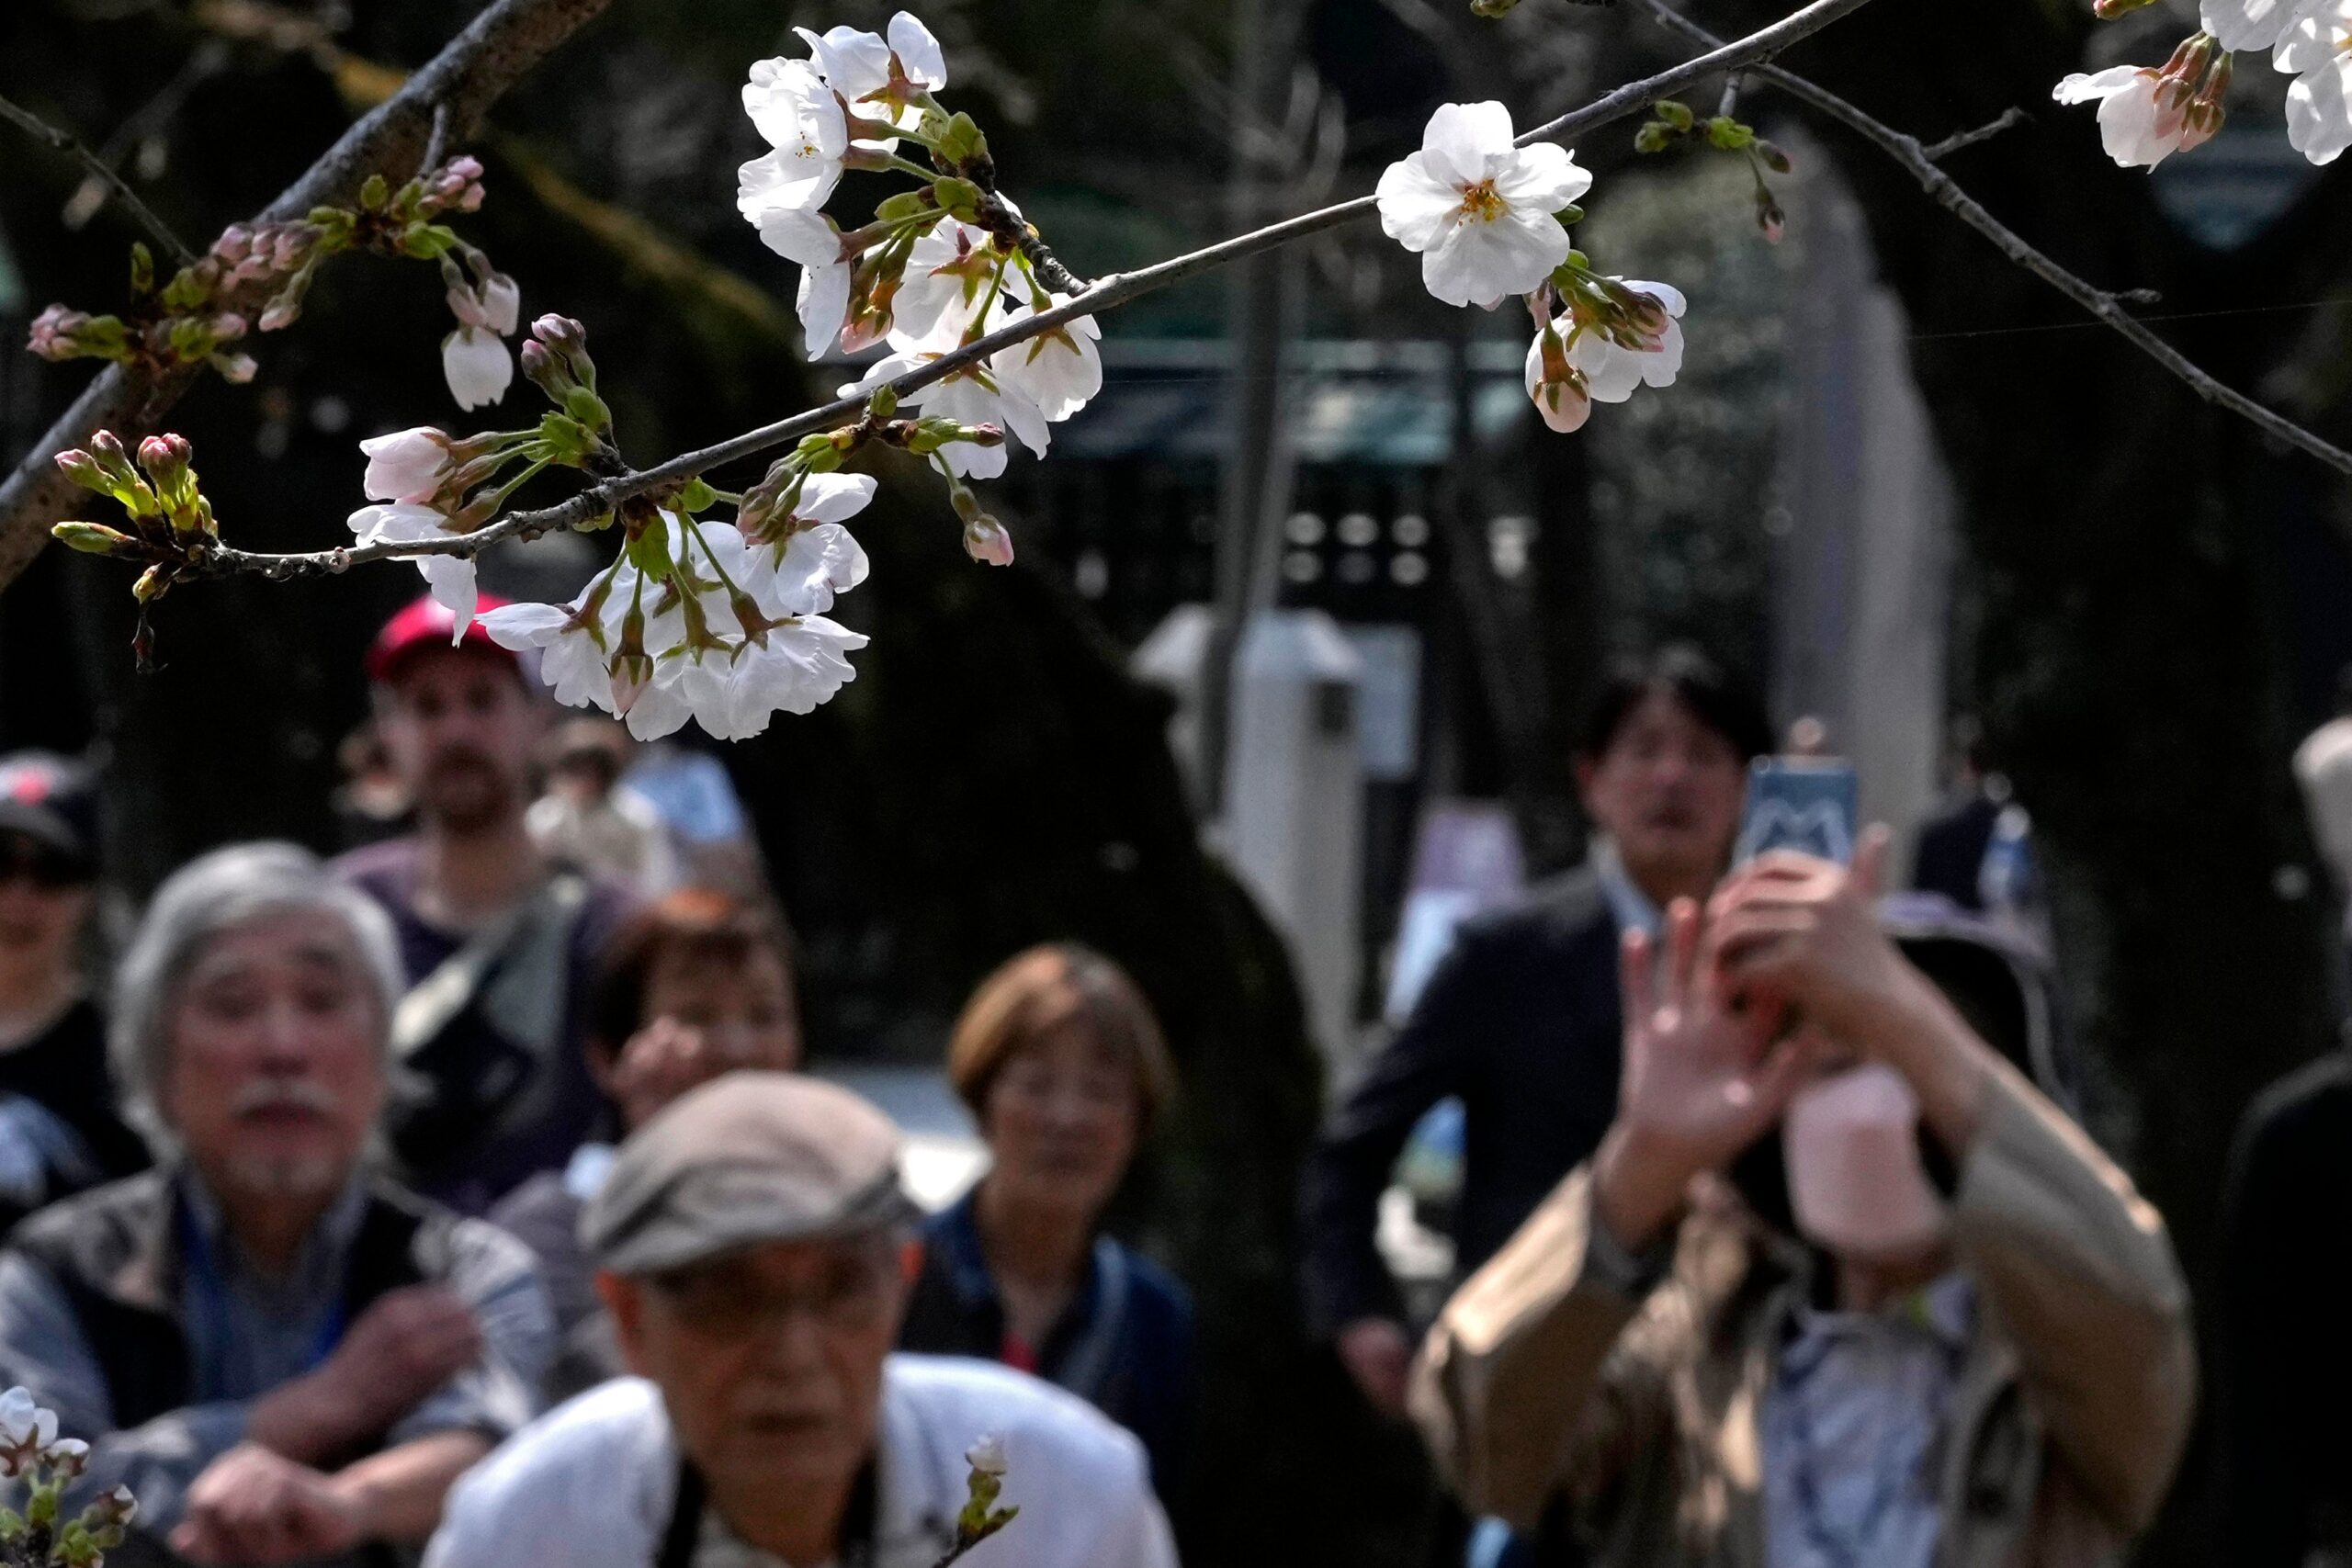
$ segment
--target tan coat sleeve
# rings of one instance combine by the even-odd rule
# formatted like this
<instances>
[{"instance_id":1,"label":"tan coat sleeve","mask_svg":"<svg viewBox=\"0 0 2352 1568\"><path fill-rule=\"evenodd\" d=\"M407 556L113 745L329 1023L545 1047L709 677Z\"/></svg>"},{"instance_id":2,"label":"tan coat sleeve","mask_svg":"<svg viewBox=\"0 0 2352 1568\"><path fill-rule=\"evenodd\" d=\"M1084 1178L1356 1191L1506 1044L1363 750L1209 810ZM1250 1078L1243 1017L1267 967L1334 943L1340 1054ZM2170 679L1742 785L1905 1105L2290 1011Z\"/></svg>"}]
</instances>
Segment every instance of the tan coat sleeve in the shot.
<instances>
[{"instance_id":1,"label":"tan coat sleeve","mask_svg":"<svg viewBox=\"0 0 2352 1568\"><path fill-rule=\"evenodd\" d=\"M2043 1416L2057 1455L2111 1527L2128 1537L2151 1522L2180 1459L2194 1404L2196 1371L2188 1292L2161 1217L2085 1134L2018 1076L2004 1068L1989 1088L1983 1125L1964 1164L1954 1210L1955 1240L1985 1303L2018 1350L2022 1380Z\"/></svg>"},{"instance_id":2,"label":"tan coat sleeve","mask_svg":"<svg viewBox=\"0 0 2352 1568\"><path fill-rule=\"evenodd\" d=\"M1410 1408L1442 1468L1471 1509L1531 1529L1565 1478L1572 1436L1580 1454L1617 1449L1607 1428L1639 1424L1639 1413L1621 1407L1635 1390L1603 1386L1602 1368L1640 1304L1590 1274L1587 1256L1591 1220L1589 1169L1580 1167L1544 1200L1500 1252L1453 1294L1427 1337L1414 1372Z\"/></svg>"}]
</instances>

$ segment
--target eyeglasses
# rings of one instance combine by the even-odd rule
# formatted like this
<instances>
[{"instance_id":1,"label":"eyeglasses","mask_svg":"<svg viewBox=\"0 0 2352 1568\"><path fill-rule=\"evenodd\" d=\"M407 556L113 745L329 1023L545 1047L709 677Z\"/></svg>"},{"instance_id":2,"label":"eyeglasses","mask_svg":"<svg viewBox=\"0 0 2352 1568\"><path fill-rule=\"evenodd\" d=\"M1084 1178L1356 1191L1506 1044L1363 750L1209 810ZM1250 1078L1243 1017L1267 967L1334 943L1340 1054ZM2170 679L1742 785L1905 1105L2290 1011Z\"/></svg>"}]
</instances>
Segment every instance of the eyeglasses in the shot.
<instances>
[{"instance_id":1,"label":"eyeglasses","mask_svg":"<svg viewBox=\"0 0 2352 1568\"><path fill-rule=\"evenodd\" d=\"M781 1286L750 1258L729 1259L658 1277L650 1282L678 1320L694 1334L714 1339L738 1341L780 1326L794 1314L805 1314L827 1330L851 1334L875 1326L888 1303L893 1270L889 1258L860 1254L828 1259L814 1280L793 1289Z\"/></svg>"}]
</instances>

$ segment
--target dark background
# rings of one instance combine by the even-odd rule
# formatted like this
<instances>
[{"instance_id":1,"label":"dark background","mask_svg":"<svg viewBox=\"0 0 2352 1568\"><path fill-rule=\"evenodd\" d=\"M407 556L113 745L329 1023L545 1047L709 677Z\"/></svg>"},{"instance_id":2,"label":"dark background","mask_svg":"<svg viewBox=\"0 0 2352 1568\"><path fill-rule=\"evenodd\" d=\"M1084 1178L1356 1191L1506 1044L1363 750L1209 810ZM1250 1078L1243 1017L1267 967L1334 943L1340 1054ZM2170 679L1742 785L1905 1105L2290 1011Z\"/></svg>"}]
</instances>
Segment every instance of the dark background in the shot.
<instances>
[{"instance_id":1,"label":"dark background","mask_svg":"<svg viewBox=\"0 0 2352 1568\"><path fill-rule=\"evenodd\" d=\"M876 568L840 615L876 639L837 702L725 753L808 953L811 1031L820 1051L929 1056L969 983L1008 953L1042 937L1079 936L1129 964L1166 1018L1187 1088L1130 1217L1199 1289L1214 1371L1201 1498L1182 1517L1201 1562L1415 1562L1429 1495L1409 1440L1374 1423L1295 1325L1292 1191L1322 1090L1282 945L1229 874L1204 851L1162 735L1166 702L1123 673L1125 649L1163 602L1200 594L1210 536L1182 534L1215 470L1148 462L1048 496L1024 459L1003 489L1023 558L1005 573L971 569L937 488L877 457L885 492L856 529ZM2094 1120L2173 1221L2192 1269L2205 1268L2229 1129L2252 1089L2332 1039L2335 919L2284 762L2352 650L2343 487L2187 391L1931 207L1896 169L1824 130L1821 144L1866 204L1883 273L1912 315L1912 358L1960 497L1962 620L1951 705L1984 716L1993 755L2034 813L2075 1017L2103 1081ZM788 47L787 22L880 24L888 6L623 0L498 107L481 144L492 197L461 230L521 282L526 316L555 308L585 321L628 454L647 462L799 408L842 377L799 364L790 273L733 213L734 166L761 149L735 98L748 62ZM1422 480L1450 554L1421 613L1439 645L1451 788L1509 799L1540 865L1570 860L1582 843L1565 772L1569 721L1607 649L1690 631L1753 664L1764 647L1757 455L1770 439L1770 397L1751 379L1699 373L1708 298L1694 287L1688 454L1723 482L1651 516L1594 490L1676 454L1518 429ZM2211 371L2346 442L2344 175L2271 178L2258 218L2216 245L2145 175L2105 162L2088 115L2051 108L2049 85L2100 49L2161 59L2165 18L2100 32L2071 0L1925 6L1889 0L1785 59L1928 140L2027 107L2029 124L1953 158L1951 171L2029 238L2103 287L2161 289L2168 335ZM157 612L161 671L133 673L127 573L52 550L0 599L0 744L95 749L107 762L119 876L135 890L208 843L261 834L330 843L335 743L366 711L358 651L418 581L401 566L283 588L246 579L178 591ZM435 0L257 9L165 0L19 0L0 11L0 91L97 143L176 82L185 98L134 153L141 192L196 244L268 201L367 102L370 72L420 64L475 7ZM1229 0L967 0L923 7L1011 188L1082 274L1130 266L1223 233L1232 101ZM203 381L175 413L231 540L252 548L323 547L357 502L360 435L452 417L435 348L449 321L429 270L362 256L326 270L297 330L257 341L254 386ZM1675 56L1637 9L1528 0L1500 25L1420 0L1325 0L1272 13L1250 45L1295 62L1346 129L1336 193L1365 189L1441 100L1504 96L1525 124ZM112 211L74 232L59 221L76 174L12 132L0 137L0 325L12 334L51 299L102 310L120 301L129 230ZM1447 312L1419 293L1414 264L1365 226L1315 243L1303 275L1308 335L1524 343L1521 320ZM1771 254L1754 241L1735 180L1717 206L1657 198L1679 228L1635 242L1702 252L1770 316ZM91 371L0 359L0 457L21 451ZM1528 570L1499 576L1462 532L1485 483L1519 486L1541 526ZM1146 587L1080 592L1071 562L1149 516L1171 539ZM1214 278L1153 299L1105 323L1109 336L1214 337L1226 315ZM1633 171L1628 125L1577 151L1600 177L1593 206L1681 175ZM560 544L484 568L492 584L559 581L594 560ZM2199 1525L2195 1483L2151 1555L2193 1561ZM2275 86L2245 62L2238 116L2277 135ZM1692 9L1726 34L1769 18L1772 7L1717 0ZM1743 113L1775 130L1787 110L1755 94Z\"/></svg>"}]
</instances>

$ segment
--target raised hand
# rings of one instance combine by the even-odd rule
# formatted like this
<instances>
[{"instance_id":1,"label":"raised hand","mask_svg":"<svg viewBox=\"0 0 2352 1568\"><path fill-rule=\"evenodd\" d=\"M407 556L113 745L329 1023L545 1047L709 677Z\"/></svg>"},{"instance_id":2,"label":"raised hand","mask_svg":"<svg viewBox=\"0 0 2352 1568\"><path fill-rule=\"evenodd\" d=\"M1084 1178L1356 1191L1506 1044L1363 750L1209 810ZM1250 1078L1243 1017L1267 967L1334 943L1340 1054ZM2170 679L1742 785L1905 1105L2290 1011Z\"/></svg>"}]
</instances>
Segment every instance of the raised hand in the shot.
<instances>
[{"instance_id":1,"label":"raised hand","mask_svg":"<svg viewBox=\"0 0 2352 1568\"><path fill-rule=\"evenodd\" d=\"M1620 1243L1632 1248L1645 1245L1679 1206L1692 1177L1723 1167L1773 1124L1811 1066L1813 1049L1805 1036L1772 1043L1779 1014L1758 1007L1736 1012L1700 964L1701 922L1697 906L1684 898L1667 911L1663 952L1638 931L1626 933L1621 957L1624 1004L1623 1066L1617 1115L1595 1158L1596 1204L1600 1218Z\"/></svg>"},{"instance_id":2,"label":"raised hand","mask_svg":"<svg viewBox=\"0 0 2352 1568\"><path fill-rule=\"evenodd\" d=\"M1924 982L1883 931L1874 908L1890 837L1882 826L1863 833L1851 869L1792 852L1769 853L1730 875L1710 901L1706 948L1716 983L1732 995L1799 1009L1807 1021L1854 1050L1868 1052L1892 1013L1914 1002Z\"/></svg>"},{"instance_id":3,"label":"raised hand","mask_svg":"<svg viewBox=\"0 0 2352 1568\"><path fill-rule=\"evenodd\" d=\"M1726 880L1710 901L1707 966L1718 989L1770 1010L1791 1006L1838 1047L1885 1062L1905 1077L1919 1099L1928 1122L1955 1156L1971 1145L1979 1123L1985 1083L1996 1057L1931 982L1904 958L1879 921L1874 905L1890 840L1883 826L1864 832L1851 869L1789 852L1764 855Z\"/></svg>"}]
</instances>

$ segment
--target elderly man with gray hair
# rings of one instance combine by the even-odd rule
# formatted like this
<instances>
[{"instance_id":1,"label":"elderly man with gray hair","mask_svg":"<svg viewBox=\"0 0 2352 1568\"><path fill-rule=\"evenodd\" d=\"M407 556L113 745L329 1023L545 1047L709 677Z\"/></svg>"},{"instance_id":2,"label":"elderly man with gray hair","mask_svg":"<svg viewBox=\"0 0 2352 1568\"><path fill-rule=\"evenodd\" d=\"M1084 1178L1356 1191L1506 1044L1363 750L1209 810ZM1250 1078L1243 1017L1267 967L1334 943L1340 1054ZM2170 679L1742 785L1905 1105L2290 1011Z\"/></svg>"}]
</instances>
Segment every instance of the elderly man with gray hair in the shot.
<instances>
[{"instance_id":1,"label":"elderly man with gray hair","mask_svg":"<svg viewBox=\"0 0 2352 1568\"><path fill-rule=\"evenodd\" d=\"M454 1479L529 1416L555 1341L551 1314L527 1250L499 1231L438 1209L373 1175L370 1158L388 1087L387 1020L401 987L392 933L381 910L296 845L254 842L200 856L161 886L120 968L111 1049L133 1116L157 1150L159 1168L51 1207L19 1227L0 1257L0 1386L21 1383L93 1448L86 1486L129 1485L140 1502L141 1556L248 1564L349 1560L375 1543L416 1543L431 1533Z\"/></svg>"}]
</instances>

